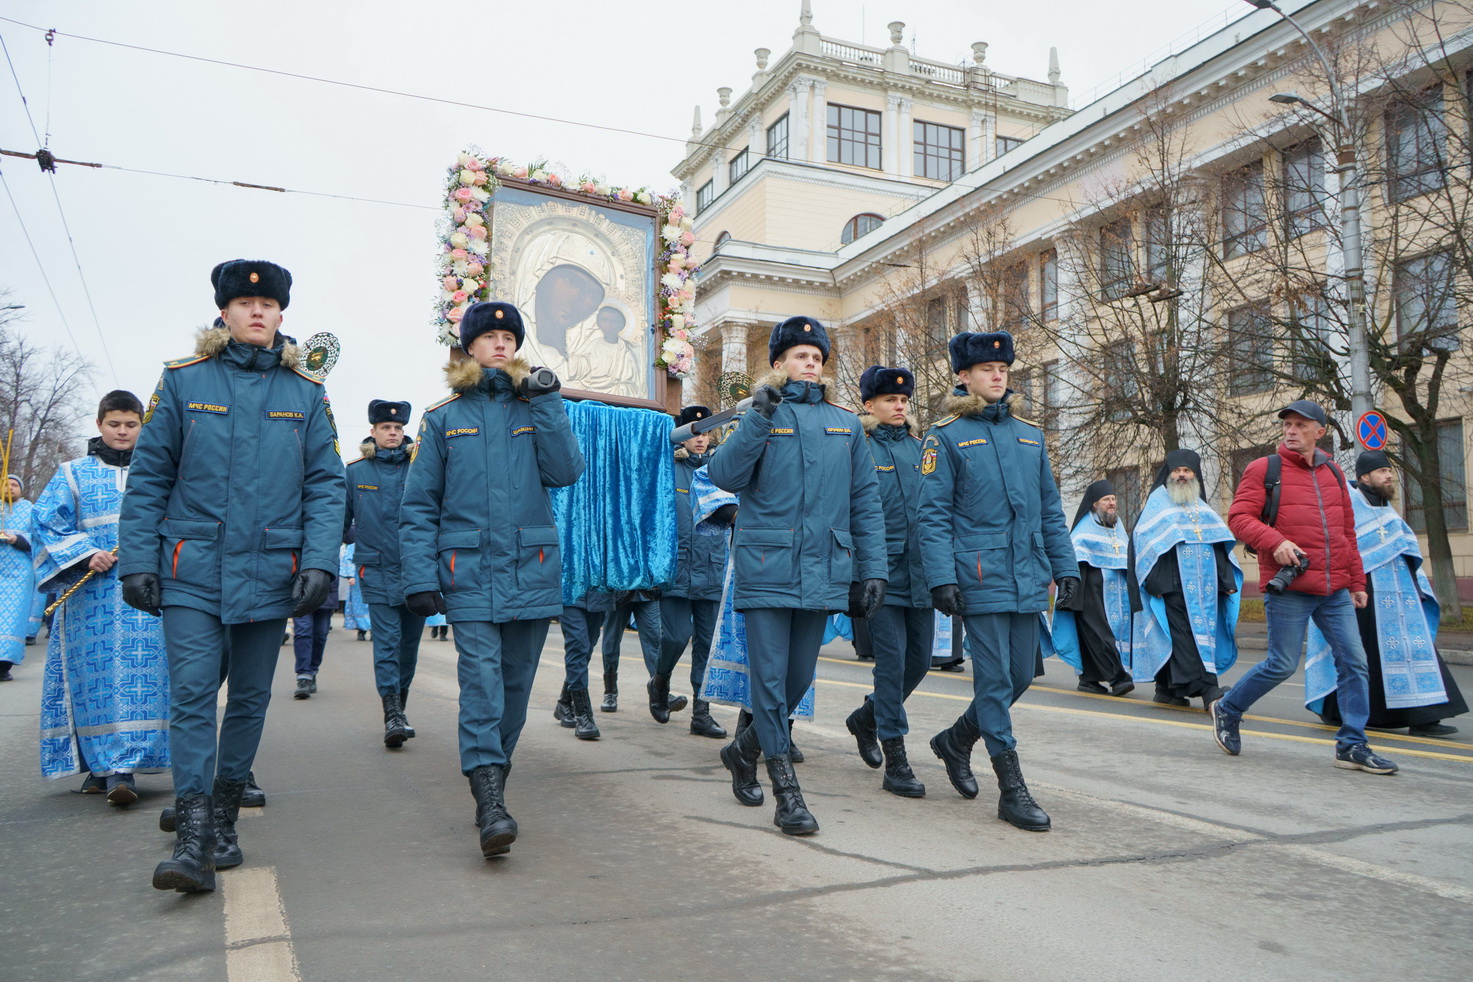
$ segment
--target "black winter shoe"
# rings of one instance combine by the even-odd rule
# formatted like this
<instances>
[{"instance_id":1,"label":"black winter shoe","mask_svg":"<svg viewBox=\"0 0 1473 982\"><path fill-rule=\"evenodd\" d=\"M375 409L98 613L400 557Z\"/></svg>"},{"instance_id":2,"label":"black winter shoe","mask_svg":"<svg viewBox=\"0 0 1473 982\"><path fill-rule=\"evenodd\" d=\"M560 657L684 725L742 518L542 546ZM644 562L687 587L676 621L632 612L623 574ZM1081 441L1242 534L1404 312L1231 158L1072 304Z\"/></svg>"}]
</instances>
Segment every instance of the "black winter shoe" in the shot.
<instances>
[{"instance_id":1,"label":"black winter shoe","mask_svg":"<svg viewBox=\"0 0 1473 982\"><path fill-rule=\"evenodd\" d=\"M965 798L973 799L979 794L979 787L970 766L970 757L972 748L980 737L980 732L969 714L964 714L949 728L935 735L929 742L934 754L945 765L948 777L954 788Z\"/></svg>"},{"instance_id":2,"label":"black winter shoe","mask_svg":"<svg viewBox=\"0 0 1473 982\"><path fill-rule=\"evenodd\" d=\"M718 724L710 714L710 702L696 698L694 702L690 724L690 734L720 739L728 735L726 730Z\"/></svg>"},{"instance_id":3,"label":"black winter shoe","mask_svg":"<svg viewBox=\"0 0 1473 982\"><path fill-rule=\"evenodd\" d=\"M807 835L819 832L819 825L806 806L789 755L767 757L766 764L776 803L774 823L783 833L790 835Z\"/></svg>"},{"instance_id":4,"label":"black winter shoe","mask_svg":"<svg viewBox=\"0 0 1473 982\"><path fill-rule=\"evenodd\" d=\"M742 733L752 724L754 718L750 712L745 709L740 709L735 730L734 737L739 738Z\"/></svg>"},{"instance_id":5,"label":"black winter shoe","mask_svg":"<svg viewBox=\"0 0 1473 982\"><path fill-rule=\"evenodd\" d=\"M1109 688L1109 695L1117 697L1121 697L1133 691L1135 687L1134 682L1128 677L1112 682Z\"/></svg>"},{"instance_id":6,"label":"black winter shoe","mask_svg":"<svg viewBox=\"0 0 1473 982\"><path fill-rule=\"evenodd\" d=\"M155 889L183 892L213 891L215 886L213 815L213 803L210 796L204 793L177 797L175 806L176 824L176 843L172 857L158 864L154 872L152 882Z\"/></svg>"},{"instance_id":7,"label":"black winter shoe","mask_svg":"<svg viewBox=\"0 0 1473 982\"><path fill-rule=\"evenodd\" d=\"M575 724L572 718L572 708L569 693L569 688L565 680L561 689L553 711L554 718L562 723L565 728L573 728Z\"/></svg>"},{"instance_id":8,"label":"black winter shoe","mask_svg":"<svg viewBox=\"0 0 1473 982\"><path fill-rule=\"evenodd\" d=\"M898 737L881 741L884 754L885 773L882 782L882 788L898 796L918 798L925 796L925 787L915 776L909 764L903 738Z\"/></svg>"},{"instance_id":9,"label":"black winter shoe","mask_svg":"<svg viewBox=\"0 0 1473 982\"><path fill-rule=\"evenodd\" d=\"M505 809L504 799L505 765L481 765L473 769L469 776L470 785L477 804L476 819L483 857L489 858L507 853L517 836L517 824Z\"/></svg>"},{"instance_id":10,"label":"black winter shoe","mask_svg":"<svg viewBox=\"0 0 1473 982\"><path fill-rule=\"evenodd\" d=\"M357 634L356 641L362 642L367 640L367 633L365 629L358 629Z\"/></svg>"},{"instance_id":11,"label":"black winter shoe","mask_svg":"<svg viewBox=\"0 0 1473 982\"><path fill-rule=\"evenodd\" d=\"M311 677L297 677L295 690L293 694L294 698L300 700L304 700L311 697L313 690L313 685Z\"/></svg>"},{"instance_id":12,"label":"black winter shoe","mask_svg":"<svg viewBox=\"0 0 1473 982\"><path fill-rule=\"evenodd\" d=\"M238 818L241 796L246 783L217 777L213 786L213 827L215 842L213 852L214 865L216 869L227 869L242 865L243 853L239 846L236 824Z\"/></svg>"},{"instance_id":13,"label":"black winter shoe","mask_svg":"<svg viewBox=\"0 0 1473 982\"><path fill-rule=\"evenodd\" d=\"M161 810L158 824L160 831L173 834L176 830L176 809L173 807L166 807Z\"/></svg>"},{"instance_id":14,"label":"black winter shoe","mask_svg":"<svg viewBox=\"0 0 1473 982\"><path fill-rule=\"evenodd\" d=\"M616 712L618 700L617 677L617 672L609 673L605 672L604 677L604 693L600 708L601 712Z\"/></svg>"},{"instance_id":15,"label":"black winter shoe","mask_svg":"<svg viewBox=\"0 0 1473 982\"><path fill-rule=\"evenodd\" d=\"M670 712L678 712L684 710L690 702L685 695L673 693L669 695L667 704Z\"/></svg>"},{"instance_id":16,"label":"black winter shoe","mask_svg":"<svg viewBox=\"0 0 1473 982\"><path fill-rule=\"evenodd\" d=\"M381 696L384 715L384 729L383 741L386 747L394 749L400 748L408 737L406 730L404 718L398 694L391 693Z\"/></svg>"},{"instance_id":17,"label":"black winter shoe","mask_svg":"<svg viewBox=\"0 0 1473 982\"><path fill-rule=\"evenodd\" d=\"M252 771L247 777L245 790L242 795L241 802L241 807L255 808L264 806L266 802L266 795L256 782Z\"/></svg>"},{"instance_id":18,"label":"black winter shoe","mask_svg":"<svg viewBox=\"0 0 1473 982\"><path fill-rule=\"evenodd\" d=\"M411 739L415 737L416 733L414 728L409 722L404 714L407 704L408 688L401 688L399 694L402 722L406 733L406 737Z\"/></svg>"},{"instance_id":19,"label":"black winter shoe","mask_svg":"<svg viewBox=\"0 0 1473 982\"><path fill-rule=\"evenodd\" d=\"M670 708L669 677L655 674L647 684L650 712L655 721L662 724L668 723L670 715Z\"/></svg>"},{"instance_id":20,"label":"black winter shoe","mask_svg":"<svg viewBox=\"0 0 1473 982\"><path fill-rule=\"evenodd\" d=\"M1008 750L991 758L1001 793L998 806L998 818L1026 831L1047 832L1051 827L1050 818L1033 799L1023 779L1015 750Z\"/></svg>"},{"instance_id":21,"label":"black winter shoe","mask_svg":"<svg viewBox=\"0 0 1473 982\"><path fill-rule=\"evenodd\" d=\"M1076 687L1078 691L1094 694L1107 694L1108 690L1103 683L1096 681L1079 681Z\"/></svg>"},{"instance_id":22,"label":"black winter shoe","mask_svg":"<svg viewBox=\"0 0 1473 982\"><path fill-rule=\"evenodd\" d=\"M790 744L788 756L793 764L805 762L806 758L794 741L793 734L794 720L790 718L787 723Z\"/></svg>"},{"instance_id":23,"label":"black winter shoe","mask_svg":"<svg viewBox=\"0 0 1473 982\"><path fill-rule=\"evenodd\" d=\"M575 728L575 737L581 740L598 740L601 735L593 716L588 690L583 688L569 690L571 706L569 716L565 718L565 726L569 718L573 721Z\"/></svg>"},{"instance_id":24,"label":"black winter shoe","mask_svg":"<svg viewBox=\"0 0 1473 982\"><path fill-rule=\"evenodd\" d=\"M880 749L874 715L873 701L866 699L859 708L850 714L846 720L846 727L856 740L859 754L864 763L872 768L880 768L884 761Z\"/></svg>"},{"instance_id":25,"label":"black winter shoe","mask_svg":"<svg viewBox=\"0 0 1473 982\"><path fill-rule=\"evenodd\" d=\"M1189 700L1185 698L1173 696L1168 692L1158 689L1153 694L1152 700L1154 703L1181 707L1186 707L1190 705Z\"/></svg>"},{"instance_id":26,"label":"black winter shoe","mask_svg":"<svg viewBox=\"0 0 1473 982\"><path fill-rule=\"evenodd\" d=\"M756 764L761 752L755 729L749 726L739 732L733 742L722 748L720 754L723 764L732 776L732 792L740 804L754 807L760 806L764 799L762 789L757 777Z\"/></svg>"}]
</instances>

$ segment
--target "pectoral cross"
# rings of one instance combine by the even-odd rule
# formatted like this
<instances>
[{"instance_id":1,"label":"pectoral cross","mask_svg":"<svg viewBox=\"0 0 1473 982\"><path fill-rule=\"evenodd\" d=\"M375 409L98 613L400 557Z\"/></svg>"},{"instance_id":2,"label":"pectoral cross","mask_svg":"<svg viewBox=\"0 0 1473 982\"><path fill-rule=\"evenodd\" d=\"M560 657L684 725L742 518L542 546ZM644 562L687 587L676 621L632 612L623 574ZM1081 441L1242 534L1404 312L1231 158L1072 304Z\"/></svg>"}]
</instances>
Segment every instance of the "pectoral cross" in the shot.
<instances>
[{"instance_id":1,"label":"pectoral cross","mask_svg":"<svg viewBox=\"0 0 1473 982\"><path fill-rule=\"evenodd\" d=\"M1193 506L1189 511L1189 516L1193 526L1192 530L1195 534L1198 542L1204 541L1203 536L1200 516L1197 507Z\"/></svg>"},{"instance_id":2,"label":"pectoral cross","mask_svg":"<svg viewBox=\"0 0 1473 982\"><path fill-rule=\"evenodd\" d=\"M1118 535L1112 529L1111 541L1112 547L1116 556L1120 556L1121 552Z\"/></svg>"},{"instance_id":3,"label":"pectoral cross","mask_svg":"<svg viewBox=\"0 0 1473 982\"><path fill-rule=\"evenodd\" d=\"M1388 533L1386 524L1382 523L1377 530L1380 537L1380 541L1384 543L1388 537L1389 533Z\"/></svg>"}]
</instances>

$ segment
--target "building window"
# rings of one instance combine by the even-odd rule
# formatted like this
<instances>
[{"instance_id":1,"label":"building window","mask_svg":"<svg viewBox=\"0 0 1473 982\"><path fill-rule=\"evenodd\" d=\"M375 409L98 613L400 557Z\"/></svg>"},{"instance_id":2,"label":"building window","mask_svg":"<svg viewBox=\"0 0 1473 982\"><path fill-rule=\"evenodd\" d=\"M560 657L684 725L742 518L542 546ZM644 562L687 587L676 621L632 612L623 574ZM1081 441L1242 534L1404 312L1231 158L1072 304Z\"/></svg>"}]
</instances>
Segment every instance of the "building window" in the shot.
<instances>
[{"instance_id":1,"label":"building window","mask_svg":"<svg viewBox=\"0 0 1473 982\"><path fill-rule=\"evenodd\" d=\"M1433 350L1452 350L1459 346L1458 311L1453 260L1449 253L1439 252L1399 262L1394 266L1393 291L1398 334L1404 340L1415 338L1422 347Z\"/></svg>"},{"instance_id":2,"label":"building window","mask_svg":"<svg viewBox=\"0 0 1473 982\"><path fill-rule=\"evenodd\" d=\"M1005 136L997 136L995 139L995 152L998 157L1021 145L1025 139Z\"/></svg>"},{"instance_id":3,"label":"building window","mask_svg":"<svg viewBox=\"0 0 1473 982\"><path fill-rule=\"evenodd\" d=\"M1448 531L1464 531L1468 530L1463 425L1461 418L1437 422L1437 441L1439 460L1439 477L1444 521ZM1406 477L1406 519L1416 532L1426 532L1426 514L1420 482L1409 473Z\"/></svg>"},{"instance_id":4,"label":"building window","mask_svg":"<svg viewBox=\"0 0 1473 982\"><path fill-rule=\"evenodd\" d=\"M1316 293L1299 298L1291 307L1291 345L1295 377L1303 379L1323 379L1335 377L1338 369L1331 344L1335 331L1329 302L1322 294Z\"/></svg>"},{"instance_id":5,"label":"building window","mask_svg":"<svg viewBox=\"0 0 1473 982\"><path fill-rule=\"evenodd\" d=\"M1260 308L1250 306L1229 312L1227 319L1230 349L1229 390L1231 395L1236 396L1267 391L1273 387L1273 338L1270 317Z\"/></svg>"},{"instance_id":6,"label":"building window","mask_svg":"<svg viewBox=\"0 0 1473 982\"><path fill-rule=\"evenodd\" d=\"M1045 321L1052 321L1058 319L1058 256L1056 251L1051 250L1042 254L1040 261L1040 314Z\"/></svg>"},{"instance_id":7,"label":"building window","mask_svg":"<svg viewBox=\"0 0 1473 982\"><path fill-rule=\"evenodd\" d=\"M1057 417L1064 407L1064 394L1061 362L1056 359L1044 363L1042 367L1042 406L1045 426L1051 430L1057 430L1058 426Z\"/></svg>"},{"instance_id":8,"label":"building window","mask_svg":"<svg viewBox=\"0 0 1473 982\"><path fill-rule=\"evenodd\" d=\"M721 249L732 237L729 231L724 230L718 234L715 240L713 248L713 255L721 250Z\"/></svg>"},{"instance_id":9,"label":"building window","mask_svg":"<svg viewBox=\"0 0 1473 982\"><path fill-rule=\"evenodd\" d=\"M850 219L845 225L841 234L841 243L846 246L881 225L884 220L882 216L871 213L862 213Z\"/></svg>"},{"instance_id":10,"label":"building window","mask_svg":"<svg viewBox=\"0 0 1473 982\"><path fill-rule=\"evenodd\" d=\"M1325 227L1328 221L1329 196L1326 187L1326 163L1319 139L1312 139L1285 152L1283 156L1284 184L1284 206L1288 236L1295 237Z\"/></svg>"},{"instance_id":11,"label":"building window","mask_svg":"<svg viewBox=\"0 0 1473 982\"><path fill-rule=\"evenodd\" d=\"M1104 226L1100 233L1100 282L1102 296L1108 300L1120 298L1132 285L1134 280L1133 237L1130 219L1126 217Z\"/></svg>"},{"instance_id":12,"label":"building window","mask_svg":"<svg viewBox=\"0 0 1473 982\"><path fill-rule=\"evenodd\" d=\"M711 205L714 200L715 195L714 190L714 182L708 181L698 189L696 196L696 209L698 213L703 211Z\"/></svg>"},{"instance_id":13,"label":"building window","mask_svg":"<svg viewBox=\"0 0 1473 982\"><path fill-rule=\"evenodd\" d=\"M1113 342L1103 349L1104 398L1108 405L1106 417L1110 422L1122 422L1130 419L1134 414L1133 403L1139 394L1138 379L1136 373L1140 368L1137 361L1135 341Z\"/></svg>"},{"instance_id":14,"label":"building window","mask_svg":"<svg viewBox=\"0 0 1473 982\"><path fill-rule=\"evenodd\" d=\"M969 296L966 288L963 284L958 289L955 308L955 323L957 332L970 330Z\"/></svg>"},{"instance_id":15,"label":"building window","mask_svg":"<svg viewBox=\"0 0 1473 982\"><path fill-rule=\"evenodd\" d=\"M1122 467L1106 470L1106 477L1114 488L1121 530L1133 528L1142 505L1141 473L1138 467Z\"/></svg>"},{"instance_id":16,"label":"building window","mask_svg":"<svg viewBox=\"0 0 1473 982\"><path fill-rule=\"evenodd\" d=\"M1257 161L1226 176L1223 181L1223 220L1225 249L1228 259L1261 250L1266 244L1267 220L1262 161Z\"/></svg>"},{"instance_id":17,"label":"building window","mask_svg":"<svg viewBox=\"0 0 1473 982\"><path fill-rule=\"evenodd\" d=\"M729 184L734 185L750 170L750 156L747 148L745 148L728 162Z\"/></svg>"},{"instance_id":18,"label":"building window","mask_svg":"<svg viewBox=\"0 0 1473 982\"><path fill-rule=\"evenodd\" d=\"M914 121L914 174L919 177L947 181L954 181L964 172L965 152L965 130L930 122Z\"/></svg>"},{"instance_id":19,"label":"building window","mask_svg":"<svg viewBox=\"0 0 1473 982\"><path fill-rule=\"evenodd\" d=\"M935 297L927 302L926 314L928 331L933 338L948 338L951 333L948 329L946 303L945 299L941 297Z\"/></svg>"},{"instance_id":20,"label":"building window","mask_svg":"<svg viewBox=\"0 0 1473 982\"><path fill-rule=\"evenodd\" d=\"M827 161L876 169L881 167L881 112L831 104L827 108Z\"/></svg>"},{"instance_id":21,"label":"building window","mask_svg":"<svg viewBox=\"0 0 1473 982\"><path fill-rule=\"evenodd\" d=\"M766 129L766 157L785 160L789 159L789 117L786 113Z\"/></svg>"},{"instance_id":22,"label":"building window","mask_svg":"<svg viewBox=\"0 0 1473 982\"><path fill-rule=\"evenodd\" d=\"M1232 487L1235 491L1240 486L1244 472L1253 461L1266 456L1271 456L1277 453L1277 446L1274 442L1261 445L1238 449L1232 452L1230 459Z\"/></svg>"},{"instance_id":23,"label":"building window","mask_svg":"<svg viewBox=\"0 0 1473 982\"><path fill-rule=\"evenodd\" d=\"M1385 123L1391 199L1399 201L1443 187L1446 179L1444 167L1447 134L1444 102L1441 86L1434 86L1417 95L1408 97L1387 111Z\"/></svg>"},{"instance_id":24,"label":"building window","mask_svg":"<svg viewBox=\"0 0 1473 982\"><path fill-rule=\"evenodd\" d=\"M1171 269L1170 246L1170 222L1167 208L1162 204L1146 209L1144 221L1144 244L1146 272L1145 277L1148 281L1159 284L1165 284L1168 280Z\"/></svg>"},{"instance_id":25,"label":"building window","mask_svg":"<svg viewBox=\"0 0 1473 982\"><path fill-rule=\"evenodd\" d=\"M1023 369L1010 372L1008 387L1015 393L1009 403L1014 415L1019 415L1026 418L1032 417L1035 411L1034 392L1034 374L1032 369Z\"/></svg>"},{"instance_id":26,"label":"building window","mask_svg":"<svg viewBox=\"0 0 1473 982\"><path fill-rule=\"evenodd\" d=\"M1003 272L1001 286L1002 316L1001 321L1003 330L1016 331L1028 325L1032 313L1029 298L1029 285L1028 264L1019 263L1006 268Z\"/></svg>"}]
</instances>

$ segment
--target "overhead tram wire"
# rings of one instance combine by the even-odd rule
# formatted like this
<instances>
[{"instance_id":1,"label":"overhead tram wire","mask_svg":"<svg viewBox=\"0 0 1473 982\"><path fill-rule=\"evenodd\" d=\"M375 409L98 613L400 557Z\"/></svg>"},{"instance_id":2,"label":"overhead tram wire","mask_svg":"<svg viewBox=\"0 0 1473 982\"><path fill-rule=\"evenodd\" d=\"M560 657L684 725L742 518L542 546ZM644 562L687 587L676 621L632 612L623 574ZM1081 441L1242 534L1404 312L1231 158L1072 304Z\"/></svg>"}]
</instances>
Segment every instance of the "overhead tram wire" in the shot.
<instances>
[{"instance_id":1,"label":"overhead tram wire","mask_svg":"<svg viewBox=\"0 0 1473 982\"><path fill-rule=\"evenodd\" d=\"M0 170L0 186L4 187L24 236L62 323L75 350L85 359L85 354L78 343L33 241L30 236L19 208L2 170Z\"/></svg>"},{"instance_id":2,"label":"overhead tram wire","mask_svg":"<svg viewBox=\"0 0 1473 982\"><path fill-rule=\"evenodd\" d=\"M99 339L104 358L116 384L119 377L108 346L105 333L102 329L90 288L80 262L80 258L55 183L53 165L48 183L52 193L82 287ZM25 112L29 124L39 146L44 149L46 145L41 140L31 113L30 107L9 52L0 36L0 46L3 50ZM52 42L52 36L48 32L47 41L49 49ZM50 109L48 104L48 124L47 143L49 143L49 119ZM53 300L56 300L55 291L51 290ZM19 220L20 213L17 207L16 212ZM68 324L67 329L70 336L71 332ZM16 204L12 195L12 205ZM48 290L52 288L48 280ZM73 345L77 344L73 336ZM6 191L10 194L7 183ZM32 243L33 254L36 252ZM28 244L30 238L27 232ZM43 172L47 169L43 166Z\"/></svg>"}]
</instances>

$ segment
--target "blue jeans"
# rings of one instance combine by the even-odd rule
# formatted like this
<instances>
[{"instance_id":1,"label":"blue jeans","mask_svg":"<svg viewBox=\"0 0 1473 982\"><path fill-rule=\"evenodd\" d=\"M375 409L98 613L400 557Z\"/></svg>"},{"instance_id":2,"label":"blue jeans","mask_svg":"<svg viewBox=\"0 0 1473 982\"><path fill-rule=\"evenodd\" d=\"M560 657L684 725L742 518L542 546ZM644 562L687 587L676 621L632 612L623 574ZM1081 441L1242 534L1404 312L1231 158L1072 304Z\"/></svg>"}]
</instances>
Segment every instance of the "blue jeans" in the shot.
<instances>
[{"instance_id":1,"label":"blue jeans","mask_svg":"<svg viewBox=\"0 0 1473 982\"><path fill-rule=\"evenodd\" d=\"M925 677L930 668L934 629L934 615L931 608L920 609L886 604L867 620L875 661L873 670L874 690L872 696L879 739L884 740L902 737L909 731L903 702ZM856 621L856 631L866 620Z\"/></svg>"},{"instance_id":2,"label":"blue jeans","mask_svg":"<svg viewBox=\"0 0 1473 982\"><path fill-rule=\"evenodd\" d=\"M176 605L162 608L162 623L170 675L170 744L175 794L210 794L216 776L243 782L249 776L262 731L286 618L224 626L217 615ZM217 700L221 685L222 664L228 673L228 699L223 719L217 727Z\"/></svg>"},{"instance_id":3,"label":"blue jeans","mask_svg":"<svg viewBox=\"0 0 1473 982\"><path fill-rule=\"evenodd\" d=\"M459 722L459 744L462 773L468 774L479 765L509 764L525 722L530 693L551 619L539 619L506 622L460 621L454 622L454 642L457 650L460 691Z\"/></svg>"},{"instance_id":4,"label":"blue jeans","mask_svg":"<svg viewBox=\"0 0 1473 982\"><path fill-rule=\"evenodd\" d=\"M411 613L406 606L377 603L370 603L369 609L374 655L375 683L380 696L399 694L406 696L415 673L425 619Z\"/></svg>"},{"instance_id":5,"label":"blue jeans","mask_svg":"<svg viewBox=\"0 0 1473 982\"><path fill-rule=\"evenodd\" d=\"M1329 643L1337 673L1337 691L1342 722L1336 741L1339 752L1368 742L1364 730L1369 715L1369 689L1366 657L1359 633L1353 602L1346 588L1325 596L1288 591L1280 595L1265 595L1268 652L1266 658L1247 672L1219 702L1219 715L1234 723L1259 699L1296 672L1305 643L1308 621L1312 618Z\"/></svg>"},{"instance_id":6,"label":"blue jeans","mask_svg":"<svg viewBox=\"0 0 1473 982\"><path fill-rule=\"evenodd\" d=\"M690 679L694 697L699 699L711 647L720 601L714 600L696 600L680 597L662 596L659 601L662 618L662 639L658 673L668 676L672 674L688 643L692 642Z\"/></svg>"}]
</instances>

